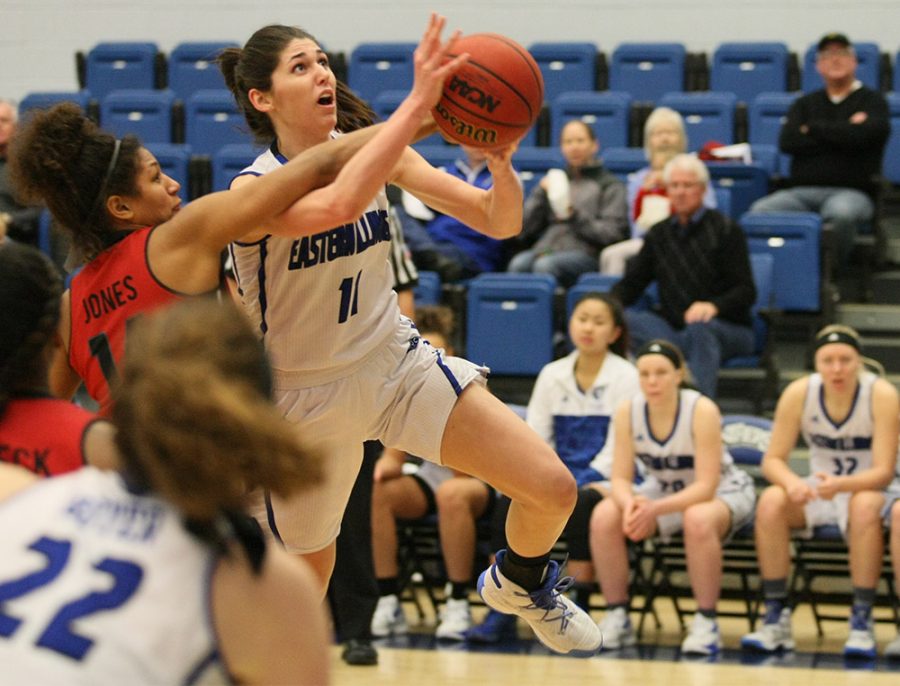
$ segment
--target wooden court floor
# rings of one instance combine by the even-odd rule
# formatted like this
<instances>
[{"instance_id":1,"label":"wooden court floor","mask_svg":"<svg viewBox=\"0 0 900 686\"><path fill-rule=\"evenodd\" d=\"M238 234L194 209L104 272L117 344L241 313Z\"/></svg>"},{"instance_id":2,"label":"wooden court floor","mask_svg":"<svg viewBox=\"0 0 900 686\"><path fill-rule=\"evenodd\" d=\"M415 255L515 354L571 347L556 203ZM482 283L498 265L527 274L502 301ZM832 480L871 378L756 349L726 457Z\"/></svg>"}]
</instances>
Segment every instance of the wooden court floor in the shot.
<instances>
[{"instance_id":1,"label":"wooden court floor","mask_svg":"<svg viewBox=\"0 0 900 686\"><path fill-rule=\"evenodd\" d=\"M801 605L794 613L795 652L771 657L748 655L739 649L740 636L749 629L746 620L730 618L720 619L725 649L719 658L681 658L677 649L681 639L677 618L665 602L658 603L662 627L646 630L637 647L585 659L552 655L531 640L530 632L520 621L520 640L495 652L480 648L470 651L464 644L436 643L431 637L435 619L426 616L415 625L416 611L410 603L404 607L411 622L411 636L378 641L379 665L372 667L349 667L342 662L338 646L332 649L332 683L350 686L435 686L446 684L529 686L533 684L583 685L592 684L658 684L668 686L864 686L900 683L900 663L879 658L873 662L845 661L840 654L848 627L842 622L825 622L825 638L818 638L810 609ZM880 651L897 634L893 625L880 623L875 627ZM473 611L477 620L484 610L477 608ZM598 621L602 614L594 613Z\"/></svg>"}]
</instances>

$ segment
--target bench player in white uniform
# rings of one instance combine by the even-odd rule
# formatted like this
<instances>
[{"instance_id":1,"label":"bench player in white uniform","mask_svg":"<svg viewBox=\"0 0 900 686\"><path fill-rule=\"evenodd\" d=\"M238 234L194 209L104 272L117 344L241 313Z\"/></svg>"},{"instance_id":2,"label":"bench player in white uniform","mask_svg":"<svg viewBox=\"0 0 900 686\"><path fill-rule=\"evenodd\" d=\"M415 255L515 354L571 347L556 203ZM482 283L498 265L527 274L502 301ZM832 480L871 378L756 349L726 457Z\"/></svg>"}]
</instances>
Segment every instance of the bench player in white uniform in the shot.
<instances>
[{"instance_id":1,"label":"bench player in white uniform","mask_svg":"<svg viewBox=\"0 0 900 686\"><path fill-rule=\"evenodd\" d=\"M816 372L792 382L782 394L777 405L770 444L762 463L763 474L772 484L761 494L756 517L756 543L767 613L760 629L742 638L743 647L766 652L794 648L787 594L791 530L809 537L814 527L835 523L848 541L854 600L850 618L850 632L843 650L849 657L875 657L876 649L871 613L882 565L885 492L895 474L900 405L895 387L864 368L858 334L850 327L831 325L818 332L814 343ZM801 432L810 451L810 476L802 477L790 469L788 460Z\"/></svg>"},{"instance_id":2,"label":"bench player in white uniform","mask_svg":"<svg viewBox=\"0 0 900 686\"><path fill-rule=\"evenodd\" d=\"M255 483L293 493L314 483L318 466L268 399L271 388L263 349L238 311L209 300L186 302L158 314L145 315L129 333L129 345L111 417L118 430L116 441L122 473L89 467L31 484L29 473L0 463L0 681L12 684L99 684L326 683L328 676L328 634L312 570L265 540L256 522L240 512L247 484Z\"/></svg>"},{"instance_id":3,"label":"bench player in white uniform","mask_svg":"<svg viewBox=\"0 0 900 686\"><path fill-rule=\"evenodd\" d=\"M716 615L722 572L722 542L746 525L752 518L755 496L752 476L735 466L721 439L721 416L715 403L694 390L681 388L687 371L681 351L668 341L653 340L638 350L636 360L642 393L619 406L614 417L614 448L611 498L604 499L595 509L591 523L591 542L594 558L605 562L597 567L598 578L609 609L600 626L604 637L604 648L619 648L636 642L628 612L628 560L625 540L640 541L657 534L665 540L682 530L692 590L699 609L682 644L683 653L716 654L722 646ZM644 465L645 481L634 487L635 459Z\"/></svg>"},{"instance_id":4,"label":"bench player in white uniform","mask_svg":"<svg viewBox=\"0 0 900 686\"><path fill-rule=\"evenodd\" d=\"M305 234L295 242L273 236L272 226L263 225L231 247L244 308L261 334L273 361L278 402L286 417L314 439L326 458L326 480L314 493L295 500L269 499L266 518L290 551L306 556L325 582L330 573L341 515L360 463L362 441L371 439L481 478L515 498L508 522L510 547L478 582L484 599L495 608L525 617L545 644L557 651L596 651L602 639L594 623L557 591L558 565L549 560L550 551L575 503L575 482L550 448L484 387L485 370L460 359L442 356L422 339L398 310L389 267L384 183L396 183L433 207L494 238L505 238L520 232L523 201L521 187L511 164L512 146L487 152L495 184L489 191L476 188L433 167L411 149L373 165L354 198L337 197L327 190L308 194L278 220ZM258 30L243 48L226 49L219 60L225 79L255 134L273 144L231 187L242 187L312 145L356 126L365 115L359 100L335 79L323 50L310 34L292 27L272 26ZM424 116L438 98L434 74L448 46L439 46L443 19L433 19L414 57L416 77L413 93L402 106Z\"/></svg>"}]
</instances>

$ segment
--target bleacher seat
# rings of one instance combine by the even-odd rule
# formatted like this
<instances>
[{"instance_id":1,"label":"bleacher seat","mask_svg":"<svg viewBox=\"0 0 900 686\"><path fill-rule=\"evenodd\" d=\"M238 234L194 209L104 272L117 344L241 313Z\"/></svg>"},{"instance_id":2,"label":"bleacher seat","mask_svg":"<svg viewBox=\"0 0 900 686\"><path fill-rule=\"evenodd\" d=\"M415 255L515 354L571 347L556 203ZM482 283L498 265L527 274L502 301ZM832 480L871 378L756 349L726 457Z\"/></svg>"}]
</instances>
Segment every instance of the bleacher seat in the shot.
<instances>
[{"instance_id":1,"label":"bleacher seat","mask_svg":"<svg viewBox=\"0 0 900 686\"><path fill-rule=\"evenodd\" d=\"M594 272L589 272L580 275L575 284L567 289L566 296L566 320L568 321L576 304L582 297L588 293L608 293L621 277L617 275L611 275Z\"/></svg>"},{"instance_id":2,"label":"bleacher seat","mask_svg":"<svg viewBox=\"0 0 900 686\"><path fill-rule=\"evenodd\" d=\"M523 184L523 191L526 197L547 171L552 168L564 169L567 165L558 147L547 148L530 146L522 146L514 153L512 158L513 166L517 171Z\"/></svg>"},{"instance_id":3,"label":"bleacher seat","mask_svg":"<svg viewBox=\"0 0 900 686\"><path fill-rule=\"evenodd\" d=\"M731 194L730 201L732 217L739 217L748 210L754 201L768 194L769 190L769 175L766 169L760 164L746 164L734 162L707 162L707 168L714 186L728 188Z\"/></svg>"},{"instance_id":4,"label":"bleacher seat","mask_svg":"<svg viewBox=\"0 0 900 686\"><path fill-rule=\"evenodd\" d=\"M780 42L729 42L720 44L714 53L710 75L710 91L732 91L740 102L749 103L760 93L766 91L785 91L787 87L787 79L789 51L786 45Z\"/></svg>"},{"instance_id":5,"label":"bleacher seat","mask_svg":"<svg viewBox=\"0 0 900 686\"><path fill-rule=\"evenodd\" d=\"M168 59L168 86L182 102L198 90L227 88L216 60L221 51L229 47L238 47L237 42L218 42L184 42L177 45L170 53Z\"/></svg>"},{"instance_id":6,"label":"bleacher seat","mask_svg":"<svg viewBox=\"0 0 900 686\"><path fill-rule=\"evenodd\" d=\"M622 43L614 51L611 59L609 86L611 90L629 92L636 102L655 102L666 93L685 90L686 81L685 74L686 50L682 43Z\"/></svg>"},{"instance_id":7,"label":"bleacher seat","mask_svg":"<svg viewBox=\"0 0 900 686\"><path fill-rule=\"evenodd\" d=\"M84 112L88 111L91 96L87 90L81 90L77 91L58 91L32 92L27 94L19 103L18 110L20 119L24 120L30 110L41 109L47 109L61 102L72 102L78 105Z\"/></svg>"},{"instance_id":8,"label":"bleacher seat","mask_svg":"<svg viewBox=\"0 0 900 686\"><path fill-rule=\"evenodd\" d=\"M248 143L226 144L218 149L212 157L212 191L219 191L228 189L232 180L240 171L251 163L260 153L260 148Z\"/></svg>"},{"instance_id":9,"label":"bleacher seat","mask_svg":"<svg viewBox=\"0 0 900 686\"><path fill-rule=\"evenodd\" d=\"M172 143L174 93L170 90L123 89L112 91L101 100L100 111L100 126L121 138L128 133L136 135L145 143Z\"/></svg>"},{"instance_id":10,"label":"bleacher seat","mask_svg":"<svg viewBox=\"0 0 900 686\"><path fill-rule=\"evenodd\" d=\"M238 108L230 91L223 89L199 90L189 97L185 104L185 143L191 145L195 155L214 155L217 150L226 144L249 143L252 139L244 118Z\"/></svg>"},{"instance_id":11,"label":"bleacher seat","mask_svg":"<svg viewBox=\"0 0 900 686\"><path fill-rule=\"evenodd\" d=\"M372 102L380 92L388 90L402 90L409 92L414 82L413 55L417 44L404 42L371 42L360 44L352 51L348 68L348 84L355 93L368 102Z\"/></svg>"},{"instance_id":12,"label":"bleacher seat","mask_svg":"<svg viewBox=\"0 0 900 686\"><path fill-rule=\"evenodd\" d=\"M777 146L781 129L790 108L794 101L802 93L794 92L764 92L756 96L748 105L748 140L752 145L759 144L767 144Z\"/></svg>"},{"instance_id":13,"label":"bleacher seat","mask_svg":"<svg viewBox=\"0 0 900 686\"><path fill-rule=\"evenodd\" d=\"M477 364L487 365L496 375L529 376L536 375L553 357L553 312L555 280L552 276L541 274L521 274L495 273L479 275L469 282L467 296L466 357Z\"/></svg>"},{"instance_id":14,"label":"bleacher seat","mask_svg":"<svg viewBox=\"0 0 900 686\"><path fill-rule=\"evenodd\" d=\"M881 84L881 53L878 45L873 42L854 42L858 65L855 76L865 85L875 90L880 90ZM817 44L811 44L805 53L801 81L801 88L805 93L823 88L824 84L816 68Z\"/></svg>"},{"instance_id":15,"label":"bleacher seat","mask_svg":"<svg viewBox=\"0 0 900 686\"><path fill-rule=\"evenodd\" d=\"M718 375L719 381L754 384L755 388L750 389L745 393L741 393L741 397L753 399L755 412L760 413L764 410L763 404L767 401L774 404L777 399L778 383L778 371L776 367L771 342L769 312L774 304L774 259L771 254L764 252L754 252L749 255L752 274L756 292L756 297L751 313L754 336L754 349L751 355L734 357L724 360Z\"/></svg>"},{"instance_id":16,"label":"bleacher seat","mask_svg":"<svg viewBox=\"0 0 900 686\"><path fill-rule=\"evenodd\" d=\"M769 253L774 259L774 307L781 311L796 312L817 312L821 310L821 218L817 213L787 213L747 213L740 217L740 223L746 235L750 253Z\"/></svg>"},{"instance_id":17,"label":"bleacher seat","mask_svg":"<svg viewBox=\"0 0 900 686\"><path fill-rule=\"evenodd\" d=\"M560 94L571 91L594 91L596 86L597 45L591 42L540 42L530 45L528 49L540 68L544 83L544 98L546 103L553 103Z\"/></svg>"},{"instance_id":18,"label":"bleacher seat","mask_svg":"<svg viewBox=\"0 0 900 686\"><path fill-rule=\"evenodd\" d=\"M688 139L688 151L699 151L707 141L714 140L724 144L734 143L734 132L735 110L737 99L732 92L702 92L680 93L674 92L665 94L659 100L659 106L671 107L683 116Z\"/></svg>"},{"instance_id":19,"label":"bleacher seat","mask_svg":"<svg viewBox=\"0 0 900 686\"><path fill-rule=\"evenodd\" d=\"M407 96L409 92L408 90L386 90L380 92L370 101L370 105L380 120L386 121ZM422 145L437 146L445 144L445 140L439 131L418 142Z\"/></svg>"},{"instance_id":20,"label":"bleacher seat","mask_svg":"<svg viewBox=\"0 0 900 686\"><path fill-rule=\"evenodd\" d=\"M151 42L100 42L86 54L85 85L94 98L101 100L113 90L128 89L154 89L157 84L157 63L159 52L157 45Z\"/></svg>"},{"instance_id":21,"label":"bleacher seat","mask_svg":"<svg viewBox=\"0 0 900 686\"><path fill-rule=\"evenodd\" d=\"M551 141L558 145L563 127L571 120L578 119L590 125L602 147L620 147L627 146L629 141L629 125L631 102L631 96L627 93L608 91L602 92L590 91L564 92L553 100L550 108L551 128Z\"/></svg>"},{"instance_id":22,"label":"bleacher seat","mask_svg":"<svg viewBox=\"0 0 900 686\"><path fill-rule=\"evenodd\" d=\"M724 215L734 218L737 216L732 213L731 189L723 186L716 186L714 183L713 188L716 201L716 209Z\"/></svg>"},{"instance_id":23,"label":"bleacher seat","mask_svg":"<svg viewBox=\"0 0 900 686\"><path fill-rule=\"evenodd\" d=\"M52 257L52 243L51 239L53 218L48 209L44 208L40 213L38 223L37 247L49 257Z\"/></svg>"},{"instance_id":24,"label":"bleacher seat","mask_svg":"<svg viewBox=\"0 0 900 686\"><path fill-rule=\"evenodd\" d=\"M145 146L156 158L163 172L178 182L181 186L180 195L182 202L186 202L194 197L191 192L190 163L192 151L189 146L182 144L156 143L149 143Z\"/></svg>"},{"instance_id":25,"label":"bleacher seat","mask_svg":"<svg viewBox=\"0 0 900 686\"><path fill-rule=\"evenodd\" d=\"M648 166L645 149L637 147L605 147L601 145L599 155L605 168L625 182L628 174Z\"/></svg>"},{"instance_id":26,"label":"bleacher seat","mask_svg":"<svg viewBox=\"0 0 900 686\"><path fill-rule=\"evenodd\" d=\"M886 180L894 184L900 184L900 93L891 92L885 95L888 103L891 131L884 154L883 167L883 174Z\"/></svg>"},{"instance_id":27,"label":"bleacher seat","mask_svg":"<svg viewBox=\"0 0 900 686\"><path fill-rule=\"evenodd\" d=\"M417 306L422 305L439 305L442 300L442 284L440 276L437 272L431 271L418 271L418 282L414 289L414 297Z\"/></svg>"}]
</instances>

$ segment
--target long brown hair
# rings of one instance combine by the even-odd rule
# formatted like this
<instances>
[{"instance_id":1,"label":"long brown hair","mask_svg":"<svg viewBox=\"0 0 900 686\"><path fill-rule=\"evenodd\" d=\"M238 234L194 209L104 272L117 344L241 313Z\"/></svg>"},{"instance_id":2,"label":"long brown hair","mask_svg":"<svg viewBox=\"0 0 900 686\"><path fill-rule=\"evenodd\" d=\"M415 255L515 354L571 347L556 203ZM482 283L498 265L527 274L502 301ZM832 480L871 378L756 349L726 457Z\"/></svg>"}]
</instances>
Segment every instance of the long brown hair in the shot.
<instances>
[{"instance_id":1,"label":"long brown hair","mask_svg":"<svg viewBox=\"0 0 900 686\"><path fill-rule=\"evenodd\" d=\"M247 491L258 486L285 496L316 483L321 475L317 458L303 447L295 427L285 421L269 399L271 380L264 350L244 318L231 303L220 304L213 297L188 300L162 311L144 316L130 328L120 383L114 388L112 419L117 428L117 441L128 476L173 503L192 520L211 523L221 512L241 510Z\"/></svg>"},{"instance_id":2,"label":"long brown hair","mask_svg":"<svg viewBox=\"0 0 900 686\"><path fill-rule=\"evenodd\" d=\"M74 103L61 103L47 110L33 112L12 140L9 162L11 180L19 195L26 201L45 204L59 223L71 234L73 242L86 257L90 258L104 249L115 234L114 223L105 208L105 200L112 195L133 195L137 194L140 142L134 135L126 135L117 147L115 136L100 129Z\"/></svg>"},{"instance_id":3,"label":"long brown hair","mask_svg":"<svg viewBox=\"0 0 900 686\"><path fill-rule=\"evenodd\" d=\"M278 65L281 53L293 39L306 39L319 43L313 35L298 27L279 25L270 25L257 30L242 48L227 48L218 56L218 63L228 88L232 93L248 125L258 142L269 143L277 137L271 121L266 113L258 111L249 100L248 92L252 89L267 91L272 88L272 74ZM336 87L337 110L338 114L337 128L345 133L372 124L376 116L371 108L338 79Z\"/></svg>"}]
</instances>

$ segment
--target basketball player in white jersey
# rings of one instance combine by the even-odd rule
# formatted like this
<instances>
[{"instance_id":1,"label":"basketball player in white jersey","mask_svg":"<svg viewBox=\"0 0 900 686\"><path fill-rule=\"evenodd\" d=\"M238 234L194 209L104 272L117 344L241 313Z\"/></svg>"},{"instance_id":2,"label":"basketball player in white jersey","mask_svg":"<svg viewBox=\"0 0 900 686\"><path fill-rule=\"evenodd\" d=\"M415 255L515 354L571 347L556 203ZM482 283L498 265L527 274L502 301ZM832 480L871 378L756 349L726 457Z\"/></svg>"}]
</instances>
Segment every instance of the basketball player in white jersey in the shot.
<instances>
[{"instance_id":1,"label":"basketball player in white jersey","mask_svg":"<svg viewBox=\"0 0 900 686\"><path fill-rule=\"evenodd\" d=\"M894 477L900 423L898 393L891 383L864 369L858 333L846 326L833 325L823 328L815 337L815 373L792 382L782 394L777 405L770 443L762 462L763 474L772 484L761 494L756 516L756 544L767 611L760 629L742 638L743 647L767 652L794 647L787 593L791 532L811 537L814 527L837 524L849 545L853 600L849 635L843 651L847 657L875 657L876 649L871 613L882 564L886 490ZM796 474L787 463L801 433L809 451L810 469L807 478Z\"/></svg>"},{"instance_id":2,"label":"basketball player in white jersey","mask_svg":"<svg viewBox=\"0 0 900 686\"><path fill-rule=\"evenodd\" d=\"M628 559L625 540L640 541L656 534L665 539L683 531L689 577L698 609L681 649L685 653L713 655L723 647L715 612L721 586L723 541L746 525L752 517L755 498L752 476L735 466L731 456L721 441L721 414L713 401L694 390L682 387L687 371L681 351L667 340L653 340L644 345L635 356L642 393L618 406L614 419L614 449L612 473L612 497L604 499L594 510L590 528L593 559L605 561L597 567L597 576L609 610L600 625L604 636L604 649L634 645L635 637L628 613ZM643 465L647 479L638 486L633 485L637 461Z\"/></svg>"},{"instance_id":3,"label":"basketball player in white jersey","mask_svg":"<svg viewBox=\"0 0 900 686\"><path fill-rule=\"evenodd\" d=\"M320 467L270 402L271 382L263 348L239 311L202 298L142 317L129 332L129 342L112 413L121 472L85 467L70 474L33 482L28 472L0 463L0 682L12 684L326 684L329 638L315 578L308 567L265 540L256 522L241 512L247 485L258 484L293 493L313 485Z\"/></svg>"},{"instance_id":4,"label":"basketball player in white jersey","mask_svg":"<svg viewBox=\"0 0 900 686\"><path fill-rule=\"evenodd\" d=\"M264 225L234 244L231 250L242 301L272 357L278 406L327 455L325 482L313 493L294 500L267 498L263 517L290 551L306 556L325 583L330 573L341 515L360 464L362 442L370 439L481 478L514 498L507 525L510 546L479 582L483 598L496 609L522 616L553 650L595 652L602 640L595 624L557 590L559 566L548 558L575 503L575 482L550 448L484 387L486 370L458 358L444 356L420 338L411 322L400 315L392 289L384 184L395 183L435 208L494 238L506 238L521 231L522 189L510 162L514 146L486 152L495 183L487 192L437 170L410 148L390 160L387 170L374 165L355 198L337 197L327 191L309 194L279 219L304 235L295 241L278 239L274 226ZM258 30L244 47L225 51L219 61L226 80L254 133L272 146L232 183L232 189L247 186L310 146L357 127L366 118L367 107L333 76L325 52L310 34L294 27L271 26ZM414 58L417 83L427 76L428 56L448 53L439 42L444 20L434 16Z\"/></svg>"}]
</instances>

